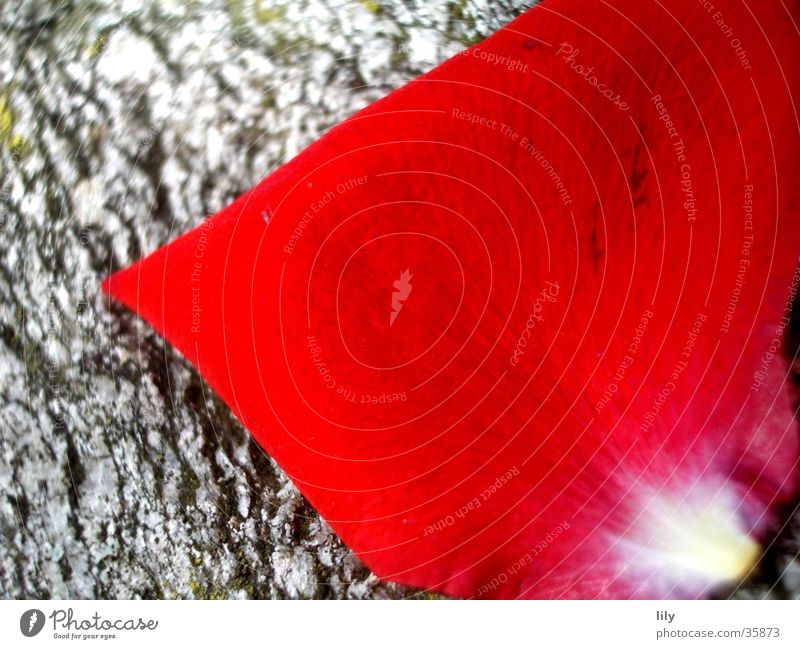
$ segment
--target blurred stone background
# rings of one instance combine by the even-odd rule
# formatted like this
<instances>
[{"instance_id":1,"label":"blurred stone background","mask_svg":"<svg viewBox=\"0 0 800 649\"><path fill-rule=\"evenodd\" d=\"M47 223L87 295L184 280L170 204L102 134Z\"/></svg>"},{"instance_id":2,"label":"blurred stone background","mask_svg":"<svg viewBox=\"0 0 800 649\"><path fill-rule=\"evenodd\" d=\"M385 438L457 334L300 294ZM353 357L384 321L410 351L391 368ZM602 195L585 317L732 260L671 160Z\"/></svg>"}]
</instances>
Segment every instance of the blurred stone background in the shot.
<instances>
[{"instance_id":1,"label":"blurred stone background","mask_svg":"<svg viewBox=\"0 0 800 649\"><path fill-rule=\"evenodd\" d=\"M0 484L0 596L34 598L351 598L424 597L401 587L379 582L342 544L188 364L134 315L103 303L98 294L99 280L200 223L344 118L502 26L534 2L505 0L159 0L151 2L21 0L0 3ZM800 594L800 572L795 561L800 530L787 528L770 551L759 579L733 596L784 597Z\"/></svg>"}]
</instances>

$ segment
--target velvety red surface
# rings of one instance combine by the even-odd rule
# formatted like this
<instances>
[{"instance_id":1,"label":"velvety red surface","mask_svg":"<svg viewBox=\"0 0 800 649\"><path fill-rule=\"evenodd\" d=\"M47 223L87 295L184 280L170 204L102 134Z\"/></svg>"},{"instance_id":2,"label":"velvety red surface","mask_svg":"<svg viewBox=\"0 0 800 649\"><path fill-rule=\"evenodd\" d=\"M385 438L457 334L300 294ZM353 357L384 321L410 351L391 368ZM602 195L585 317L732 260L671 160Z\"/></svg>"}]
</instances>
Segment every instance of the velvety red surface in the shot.
<instances>
[{"instance_id":1,"label":"velvety red surface","mask_svg":"<svg viewBox=\"0 0 800 649\"><path fill-rule=\"evenodd\" d=\"M660 534L651 503L688 503L694 512L721 501L735 525L760 541L797 488L798 443L782 342L800 247L797 3L717 1L712 12L699 2L547 0L492 36L350 118L205 223L106 281L105 290L146 319L191 361L348 545L381 577L465 597L696 597L718 585L713 578L675 577L656 559Z\"/></svg>"}]
</instances>

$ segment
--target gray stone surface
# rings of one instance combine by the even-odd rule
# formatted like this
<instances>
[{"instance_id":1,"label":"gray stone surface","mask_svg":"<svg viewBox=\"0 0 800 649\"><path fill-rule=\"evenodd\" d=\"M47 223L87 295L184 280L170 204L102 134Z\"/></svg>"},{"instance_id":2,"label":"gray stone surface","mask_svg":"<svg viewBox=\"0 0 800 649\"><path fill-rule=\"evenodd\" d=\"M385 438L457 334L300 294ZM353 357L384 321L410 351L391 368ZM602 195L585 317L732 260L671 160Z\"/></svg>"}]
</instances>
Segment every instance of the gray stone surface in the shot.
<instances>
[{"instance_id":1,"label":"gray stone surface","mask_svg":"<svg viewBox=\"0 0 800 649\"><path fill-rule=\"evenodd\" d=\"M347 550L189 365L149 328L125 310L107 306L98 296L99 280L201 222L342 119L507 22L530 3L488 0L371 0L336 2L329 0L193 0L146 2L24 0L0 3L0 463L0 595L4 597L143 598L150 597L367 598L423 596L378 580ZM800 592L800 569L787 563L798 551L798 530L783 535L765 577L738 596L779 596Z\"/></svg>"}]
</instances>

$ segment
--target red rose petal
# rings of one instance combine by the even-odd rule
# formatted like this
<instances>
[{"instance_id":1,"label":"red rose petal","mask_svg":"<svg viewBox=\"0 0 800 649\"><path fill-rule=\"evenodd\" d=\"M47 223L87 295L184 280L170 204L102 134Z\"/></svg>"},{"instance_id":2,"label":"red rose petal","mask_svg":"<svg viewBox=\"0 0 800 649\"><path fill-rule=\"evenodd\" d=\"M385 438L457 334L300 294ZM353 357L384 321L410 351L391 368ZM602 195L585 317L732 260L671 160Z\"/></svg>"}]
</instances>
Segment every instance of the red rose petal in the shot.
<instances>
[{"instance_id":1,"label":"red rose petal","mask_svg":"<svg viewBox=\"0 0 800 649\"><path fill-rule=\"evenodd\" d=\"M797 5L717 1L715 16L698 3L548 1L494 35L352 117L204 224L106 281L105 290L145 318L192 362L343 539L381 577L462 597L695 597L746 575L777 512L797 491L798 443L782 348L800 255Z\"/></svg>"}]
</instances>

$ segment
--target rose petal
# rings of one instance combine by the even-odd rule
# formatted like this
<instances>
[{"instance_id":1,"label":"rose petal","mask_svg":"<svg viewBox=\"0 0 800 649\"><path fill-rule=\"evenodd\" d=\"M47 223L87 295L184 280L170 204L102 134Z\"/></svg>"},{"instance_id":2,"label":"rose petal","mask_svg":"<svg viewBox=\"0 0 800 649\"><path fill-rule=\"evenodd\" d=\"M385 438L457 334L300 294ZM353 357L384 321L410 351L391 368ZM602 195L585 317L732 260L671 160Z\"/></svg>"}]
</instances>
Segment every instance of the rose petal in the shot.
<instances>
[{"instance_id":1,"label":"rose petal","mask_svg":"<svg viewBox=\"0 0 800 649\"><path fill-rule=\"evenodd\" d=\"M779 3L716 2L718 16L699 3L549 1L531 10L497 33L349 119L202 225L107 280L104 289L146 319L189 359L349 546L381 577L463 597L696 597L747 576L778 510L797 492L798 444L783 349L800 251L798 168L798 17Z\"/></svg>"}]
</instances>

